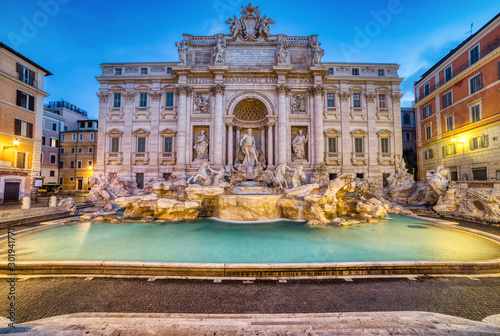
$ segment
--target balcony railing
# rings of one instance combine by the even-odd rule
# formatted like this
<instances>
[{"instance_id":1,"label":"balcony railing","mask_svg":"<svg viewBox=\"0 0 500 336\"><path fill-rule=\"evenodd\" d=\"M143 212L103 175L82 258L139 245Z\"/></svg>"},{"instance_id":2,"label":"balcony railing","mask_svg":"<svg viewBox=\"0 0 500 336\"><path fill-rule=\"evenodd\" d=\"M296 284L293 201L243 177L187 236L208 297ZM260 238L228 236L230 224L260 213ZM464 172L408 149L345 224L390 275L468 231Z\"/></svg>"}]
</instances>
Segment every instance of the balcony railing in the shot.
<instances>
[{"instance_id":1,"label":"balcony railing","mask_svg":"<svg viewBox=\"0 0 500 336\"><path fill-rule=\"evenodd\" d=\"M123 153L119 152L110 152L106 153L106 164L109 164L113 162L116 164L122 164L123 162Z\"/></svg>"},{"instance_id":2,"label":"balcony railing","mask_svg":"<svg viewBox=\"0 0 500 336\"><path fill-rule=\"evenodd\" d=\"M500 46L500 38L497 38L490 43L485 46L481 51L478 59L475 63L471 64L469 60L457 68L452 72L452 77L447 79L445 78L441 80L436 84L430 87L429 93L425 93L418 95L416 101L417 103L445 84L449 81L454 78L474 64L485 57L494 50Z\"/></svg>"},{"instance_id":3,"label":"balcony railing","mask_svg":"<svg viewBox=\"0 0 500 336\"><path fill-rule=\"evenodd\" d=\"M173 152L162 152L164 153L159 153L159 160L160 164L172 164L172 165L176 163L176 154Z\"/></svg>"}]
</instances>

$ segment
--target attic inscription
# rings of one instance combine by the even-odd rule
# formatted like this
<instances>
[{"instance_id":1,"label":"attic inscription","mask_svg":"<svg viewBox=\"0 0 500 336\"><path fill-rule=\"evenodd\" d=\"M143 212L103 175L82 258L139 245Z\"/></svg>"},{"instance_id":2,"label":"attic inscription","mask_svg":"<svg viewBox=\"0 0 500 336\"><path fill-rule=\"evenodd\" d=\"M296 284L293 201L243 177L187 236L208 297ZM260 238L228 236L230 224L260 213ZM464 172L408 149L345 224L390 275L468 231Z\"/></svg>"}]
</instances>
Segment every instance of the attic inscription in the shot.
<instances>
[{"instance_id":1,"label":"attic inscription","mask_svg":"<svg viewBox=\"0 0 500 336\"><path fill-rule=\"evenodd\" d=\"M242 63L246 64L251 63L275 63L276 56L275 55L275 50L226 50L226 63Z\"/></svg>"}]
</instances>

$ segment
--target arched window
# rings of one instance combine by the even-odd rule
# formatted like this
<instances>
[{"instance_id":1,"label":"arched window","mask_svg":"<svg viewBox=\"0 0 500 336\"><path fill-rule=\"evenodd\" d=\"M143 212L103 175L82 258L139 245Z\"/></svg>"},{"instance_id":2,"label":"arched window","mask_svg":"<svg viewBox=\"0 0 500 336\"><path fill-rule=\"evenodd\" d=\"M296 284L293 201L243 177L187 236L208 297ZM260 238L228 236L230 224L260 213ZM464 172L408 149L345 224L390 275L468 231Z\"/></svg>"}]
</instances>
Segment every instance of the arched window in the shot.
<instances>
[{"instance_id":1,"label":"arched window","mask_svg":"<svg viewBox=\"0 0 500 336\"><path fill-rule=\"evenodd\" d=\"M408 114L404 114L403 119L403 123L406 125L410 124L410 115Z\"/></svg>"}]
</instances>

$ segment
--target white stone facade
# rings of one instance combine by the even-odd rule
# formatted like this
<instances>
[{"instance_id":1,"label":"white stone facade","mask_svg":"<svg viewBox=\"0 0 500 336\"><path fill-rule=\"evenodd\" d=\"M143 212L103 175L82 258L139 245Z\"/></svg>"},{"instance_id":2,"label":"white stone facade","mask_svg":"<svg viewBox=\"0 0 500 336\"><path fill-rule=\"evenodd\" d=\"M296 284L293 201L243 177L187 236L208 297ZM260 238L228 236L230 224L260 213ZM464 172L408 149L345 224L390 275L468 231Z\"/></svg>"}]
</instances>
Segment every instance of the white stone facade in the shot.
<instances>
[{"instance_id":1,"label":"white stone facade","mask_svg":"<svg viewBox=\"0 0 500 336\"><path fill-rule=\"evenodd\" d=\"M398 77L398 64L356 64L321 62L323 52L318 41L318 36L298 37L269 34L270 19L263 21L257 8L246 7L242 17L232 26L230 35L202 36L183 35L183 41L178 45L180 63L125 63L101 64L102 74L97 78L100 83L100 99L97 173L115 173L124 178L132 180L141 179L148 180L170 175L191 176L207 160L211 166L231 166L241 158L239 140L243 132L251 128L257 144L261 161L271 168L285 162L291 167L303 166L307 174L324 164L330 174L357 173L376 182L378 188L382 187L383 175L394 172L394 156L402 154L400 88L403 79ZM306 138L305 158L297 159L292 149L292 142L301 129ZM202 130L208 139L208 159L199 159L194 148Z\"/></svg>"}]
</instances>

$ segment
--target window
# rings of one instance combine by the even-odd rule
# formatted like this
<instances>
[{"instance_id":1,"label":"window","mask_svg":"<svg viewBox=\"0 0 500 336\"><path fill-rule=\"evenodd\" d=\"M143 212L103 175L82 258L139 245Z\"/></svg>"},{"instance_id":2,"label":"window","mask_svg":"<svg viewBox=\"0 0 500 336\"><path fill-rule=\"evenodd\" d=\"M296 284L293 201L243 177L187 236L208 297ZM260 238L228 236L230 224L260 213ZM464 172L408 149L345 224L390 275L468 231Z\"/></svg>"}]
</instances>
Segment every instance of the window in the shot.
<instances>
[{"instance_id":1,"label":"window","mask_svg":"<svg viewBox=\"0 0 500 336\"><path fill-rule=\"evenodd\" d=\"M451 65L445 69L444 74L445 78L445 82L447 82L451 80L453 76L452 73L452 67Z\"/></svg>"},{"instance_id":2,"label":"window","mask_svg":"<svg viewBox=\"0 0 500 336\"><path fill-rule=\"evenodd\" d=\"M87 123L87 128L92 128L93 127L93 123L90 121L88 122Z\"/></svg>"},{"instance_id":3,"label":"window","mask_svg":"<svg viewBox=\"0 0 500 336\"><path fill-rule=\"evenodd\" d=\"M89 147L88 149L88 153L93 153L94 151L93 150L94 148L93 147Z\"/></svg>"},{"instance_id":4,"label":"window","mask_svg":"<svg viewBox=\"0 0 500 336\"><path fill-rule=\"evenodd\" d=\"M58 132L56 131L58 131L58 127L57 123L52 123L51 127L52 131Z\"/></svg>"},{"instance_id":5,"label":"window","mask_svg":"<svg viewBox=\"0 0 500 336\"><path fill-rule=\"evenodd\" d=\"M358 153L363 153L363 138L355 138L355 152Z\"/></svg>"},{"instance_id":6,"label":"window","mask_svg":"<svg viewBox=\"0 0 500 336\"><path fill-rule=\"evenodd\" d=\"M29 138L33 138L33 124L19 119L15 119L15 135L17 135Z\"/></svg>"},{"instance_id":7,"label":"window","mask_svg":"<svg viewBox=\"0 0 500 336\"><path fill-rule=\"evenodd\" d=\"M113 107L116 108L120 108L121 106L121 93L115 93L114 96L113 103Z\"/></svg>"},{"instance_id":8,"label":"window","mask_svg":"<svg viewBox=\"0 0 500 336\"><path fill-rule=\"evenodd\" d=\"M409 114L404 114L403 117L403 122L405 125L409 125L411 123L411 119Z\"/></svg>"},{"instance_id":9,"label":"window","mask_svg":"<svg viewBox=\"0 0 500 336\"><path fill-rule=\"evenodd\" d=\"M425 131L426 139L428 139L432 138L432 129L431 125L426 125L425 127Z\"/></svg>"},{"instance_id":10,"label":"window","mask_svg":"<svg viewBox=\"0 0 500 336\"><path fill-rule=\"evenodd\" d=\"M469 81L470 85L470 94L473 94L478 91L482 89L481 73L478 74L470 79Z\"/></svg>"},{"instance_id":11,"label":"window","mask_svg":"<svg viewBox=\"0 0 500 336\"><path fill-rule=\"evenodd\" d=\"M171 173L163 173L163 179L167 180L168 181L170 179L171 175Z\"/></svg>"},{"instance_id":12,"label":"window","mask_svg":"<svg viewBox=\"0 0 500 336\"><path fill-rule=\"evenodd\" d=\"M46 140L45 136L42 136L42 145L46 145Z\"/></svg>"},{"instance_id":13,"label":"window","mask_svg":"<svg viewBox=\"0 0 500 336\"><path fill-rule=\"evenodd\" d=\"M16 70L18 73L18 79L23 82L33 86L35 77L35 72L30 70L26 68L22 65L18 63L16 65Z\"/></svg>"},{"instance_id":14,"label":"window","mask_svg":"<svg viewBox=\"0 0 500 336\"><path fill-rule=\"evenodd\" d=\"M58 140L53 138L51 138L50 145L52 147L57 148L58 146Z\"/></svg>"},{"instance_id":15,"label":"window","mask_svg":"<svg viewBox=\"0 0 500 336\"><path fill-rule=\"evenodd\" d=\"M166 106L169 107L173 107L174 105L174 93L172 92L167 92L166 95Z\"/></svg>"},{"instance_id":16,"label":"window","mask_svg":"<svg viewBox=\"0 0 500 336\"><path fill-rule=\"evenodd\" d=\"M88 166L89 168L93 167L93 161L91 160L88 161Z\"/></svg>"},{"instance_id":17,"label":"window","mask_svg":"<svg viewBox=\"0 0 500 336\"><path fill-rule=\"evenodd\" d=\"M169 75L173 75L173 73L174 73L172 68L168 67L167 70L167 74Z\"/></svg>"},{"instance_id":18,"label":"window","mask_svg":"<svg viewBox=\"0 0 500 336\"><path fill-rule=\"evenodd\" d=\"M357 93L355 94L353 94L353 106L356 107L361 107L361 94Z\"/></svg>"},{"instance_id":19,"label":"window","mask_svg":"<svg viewBox=\"0 0 500 336\"><path fill-rule=\"evenodd\" d=\"M74 182L74 177L70 177L69 180L70 182Z\"/></svg>"},{"instance_id":20,"label":"window","mask_svg":"<svg viewBox=\"0 0 500 336\"><path fill-rule=\"evenodd\" d=\"M54 170L50 170L49 175L51 177L55 177L55 171Z\"/></svg>"},{"instance_id":21,"label":"window","mask_svg":"<svg viewBox=\"0 0 500 336\"><path fill-rule=\"evenodd\" d=\"M383 69L378 69L378 76L380 77L385 76L385 70Z\"/></svg>"},{"instance_id":22,"label":"window","mask_svg":"<svg viewBox=\"0 0 500 336\"><path fill-rule=\"evenodd\" d=\"M356 176L356 178L360 179L364 179L364 174L362 173L357 173Z\"/></svg>"},{"instance_id":23,"label":"window","mask_svg":"<svg viewBox=\"0 0 500 336\"><path fill-rule=\"evenodd\" d=\"M60 148L60 154L64 154L65 152L65 148Z\"/></svg>"},{"instance_id":24,"label":"window","mask_svg":"<svg viewBox=\"0 0 500 336\"><path fill-rule=\"evenodd\" d=\"M424 106L423 111L423 117L424 119L429 117L432 113L432 111L431 104L427 104L429 105Z\"/></svg>"},{"instance_id":25,"label":"window","mask_svg":"<svg viewBox=\"0 0 500 336\"><path fill-rule=\"evenodd\" d=\"M120 68L116 68L115 71L115 75L122 75L122 69Z\"/></svg>"},{"instance_id":26,"label":"window","mask_svg":"<svg viewBox=\"0 0 500 336\"><path fill-rule=\"evenodd\" d=\"M59 179L59 183L61 186L64 182L64 181L63 177L60 177ZM62 190L62 188L59 189Z\"/></svg>"},{"instance_id":27,"label":"window","mask_svg":"<svg viewBox=\"0 0 500 336\"><path fill-rule=\"evenodd\" d=\"M328 152L331 153L337 153L337 138L328 138Z\"/></svg>"},{"instance_id":28,"label":"window","mask_svg":"<svg viewBox=\"0 0 500 336\"><path fill-rule=\"evenodd\" d=\"M66 126L64 126L64 131L67 131L68 129L68 127Z\"/></svg>"},{"instance_id":29,"label":"window","mask_svg":"<svg viewBox=\"0 0 500 336\"><path fill-rule=\"evenodd\" d=\"M456 168L452 169L454 170L450 170L450 180L453 181L458 181L458 172Z\"/></svg>"},{"instance_id":30,"label":"window","mask_svg":"<svg viewBox=\"0 0 500 336\"><path fill-rule=\"evenodd\" d=\"M70 168L73 169L75 168L75 161L70 161Z\"/></svg>"},{"instance_id":31,"label":"window","mask_svg":"<svg viewBox=\"0 0 500 336\"><path fill-rule=\"evenodd\" d=\"M79 134L79 141L83 141L83 134Z\"/></svg>"},{"instance_id":32,"label":"window","mask_svg":"<svg viewBox=\"0 0 500 336\"><path fill-rule=\"evenodd\" d=\"M446 117L446 132L449 132L453 130L454 128L454 116L452 115Z\"/></svg>"},{"instance_id":33,"label":"window","mask_svg":"<svg viewBox=\"0 0 500 336\"><path fill-rule=\"evenodd\" d=\"M381 138L381 152L384 153L389 153L389 139L387 138Z\"/></svg>"},{"instance_id":34,"label":"window","mask_svg":"<svg viewBox=\"0 0 500 336\"><path fill-rule=\"evenodd\" d=\"M173 141L173 139L171 138L165 138L164 147L164 152L167 153L171 153L173 150L173 145L172 147Z\"/></svg>"},{"instance_id":35,"label":"window","mask_svg":"<svg viewBox=\"0 0 500 336\"><path fill-rule=\"evenodd\" d=\"M327 93L327 107L335 107L335 94L333 93Z\"/></svg>"},{"instance_id":36,"label":"window","mask_svg":"<svg viewBox=\"0 0 500 336\"><path fill-rule=\"evenodd\" d=\"M119 151L119 138L110 138L110 152L114 153L118 153Z\"/></svg>"},{"instance_id":37,"label":"window","mask_svg":"<svg viewBox=\"0 0 500 336\"><path fill-rule=\"evenodd\" d=\"M477 104L475 105L470 107L471 121L471 123L474 123L479 121L482 119L481 112L481 104Z\"/></svg>"},{"instance_id":38,"label":"window","mask_svg":"<svg viewBox=\"0 0 500 336\"><path fill-rule=\"evenodd\" d=\"M486 148L487 146L487 136L478 136L480 137L476 137L469 140L470 141L469 144L470 150L473 150L481 148Z\"/></svg>"},{"instance_id":39,"label":"window","mask_svg":"<svg viewBox=\"0 0 500 336\"><path fill-rule=\"evenodd\" d=\"M45 153L41 152L41 158L40 162L43 163L44 163L44 154Z\"/></svg>"},{"instance_id":40,"label":"window","mask_svg":"<svg viewBox=\"0 0 500 336\"><path fill-rule=\"evenodd\" d=\"M359 76L359 69L357 68L353 68L352 71L352 75L355 76Z\"/></svg>"},{"instance_id":41,"label":"window","mask_svg":"<svg viewBox=\"0 0 500 336\"><path fill-rule=\"evenodd\" d=\"M90 141L94 141L94 133L92 133L89 135Z\"/></svg>"},{"instance_id":42,"label":"window","mask_svg":"<svg viewBox=\"0 0 500 336\"><path fill-rule=\"evenodd\" d=\"M148 68L141 68L141 74L146 75L144 74L148 74Z\"/></svg>"},{"instance_id":43,"label":"window","mask_svg":"<svg viewBox=\"0 0 500 336\"><path fill-rule=\"evenodd\" d=\"M137 152L141 153L145 152L146 146L146 138L142 138L137 138Z\"/></svg>"},{"instance_id":44,"label":"window","mask_svg":"<svg viewBox=\"0 0 500 336\"><path fill-rule=\"evenodd\" d=\"M85 122L81 122L80 121L79 126L81 129L86 128L86 123Z\"/></svg>"},{"instance_id":45,"label":"window","mask_svg":"<svg viewBox=\"0 0 500 336\"><path fill-rule=\"evenodd\" d=\"M71 152L72 154L76 153L76 148L75 147L71 147L70 153Z\"/></svg>"},{"instance_id":46,"label":"window","mask_svg":"<svg viewBox=\"0 0 500 336\"><path fill-rule=\"evenodd\" d=\"M77 137L77 135L76 134L72 134L72 141L76 141Z\"/></svg>"},{"instance_id":47,"label":"window","mask_svg":"<svg viewBox=\"0 0 500 336\"><path fill-rule=\"evenodd\" d=\"M32 96L22 91L18 90L17 89L17 94L16 105L23 108L33 111L35 110L35 98Z\"/></svg>"},{"instance_id":48,"label":"window","mask_svg":"<svg viewBox=\"0 0 500 336\"><path fill-rule=\"evenodd\" d=\"M442 96L442 100L443 108L446 108L452 105L452 91L448 92Z\"/></svg>"},{"instance_id":49,"label":"window","mask_svg":"<svg viewBox=\"0 0 500 336\"><path fill-rule=\"evenodd\" d=\"M428 83L424 85L424 96L428 96L430 93L430 84Z\"/></svg>"},{"instance_id":50,"label":"window","mask_svg":"<svg viewBox=\"0 0 500 336\"><path fill-rule=\"evenodd\" d=\"M454 142L443 147L443 157L450 155L452 155L456 154L456 146Z\"/></svg>"},{"instance_id":51,"label":"window","mask_svg":"<svg viewBox=\"0 0 500 336\"><path fill-rule=\"evenodd\" d=\"M140 93L140 101L139 106L142 107L147 107L147 95L148 97L147 93Z\"/></svg>"},{"instance_id":52,"label":"window","mask_svg":"<svg viewBox=\"0 0 500 336\"><path fill-rule=\"evenodd\" d=\"M144 173L136 173L136 180L137 188L139 189L143 189L144 187Z\"/></svg>"},{"instance_id":53,"label":"window","mask_svg":"<svg viewBox=\"0 0 500 336\"><path fill-rule=\"evenodd\" d=\"M426 151L425 150L424 155L426 160L434 158L433 157L433 151L434 150L430 149Z\"/></svg>"},{"instance_id":54,"label":"window","mask_svg":"<svg viewBox=\"0 0 500 336\"><path fill-rule=\"evenodd\" d=\"M334 75L334 68L329 68L327 72L327 75L331 76L329 75Z\"/></svg>"},{"instance_id":55,"label":"window","mask_svg":"<svg viewBox=\"0 0 500 336\"><path fill-rule=\"evenodd\" d=\"M483 181L487 180L487 168L485 167L481 167L483 168L473 168L472 170L473 180L476 180Z\"/></svg>"},{"instance_id":56,"label":"window","mask_svg":"<svg viewBox=\"0 0 500 336\"><path fill-rule=\"evenodd\" d=\"M405 141L411 141L411 133L407 132L405 134Z\"/></svg>"},{"instance_id":57,"label":"window","mask_svg":"<svg viewBox=\"0 0 500 336\"><path fill-rule=\"evenodd\" d=\"M329 179L331 180L335 180L338 176L338 174L336 173L331 173L333 174L329 174Z\"/></svg>"},{"instance_id":58,"label":"window","mask_svg":"<svg viewBox=\"0 0 500 336\"><path fill-rule=\"evenodd\" d=\"M469 57L470 65L472 65L478 61L479 61L480 57L479 50L479 45L477 45L469 51Z\"/></svg>"},{"instance_id":59,"label":"window","mask_svg":"<svg viewBox=\"0 0 500 336\"><path fill-rule=\"evenodd\" d=\"M65 141L65 134L62 134L61 137L61 141Z\"/></svg>"},{"instance_id":60,"label":"window","mask_svg":"<svg viewBox=\"0 0 500 336\"><path fill-rule=\"evenodd\" d=\"M27 154L23 152L17 152L16 161L16 168L24 169L26 166L27 161L26 158Z\"/></svg>"},{"instance_id":61,"label":"window","mask_svg":"<svg viewBox=\"0 0 500 336\"><path fill-rule=\"evenodd\" d=\"M50 154L50 163L52 164L56 164L57 157L58 156L54 154Z\"/></svg>"},{"instance_id":62,"label":"window","mask_svg":"<svg viewBox=\"0 0 500 336\"><path fill-rule=\"evenodd\" d=\"M59 169L64 169L65 167L65 162L63 161L59 161Z\"/></svg>"},{"instance_id":63,"label":"window","mask_svg":"<svg viewBox=\"0 0 500 336\"><path fill-rule=\"evenodd\" d=\"M78 153L83 153L83 148L82 147L78 147Z\"/></svg>"},{"instance_id":64,"label":"window","mask_svg":"<svg viewBox=\"0 0 500 336\"><path fill-rule=\"evenodd\" d=\"M386 95L384 94L380 94L379 97L379 108L387 108L387 106Z\"/></svg>"},{"instance_id":65,"label":"window","mask_svg":"<svg viewBox=\"0 0 500 336\"><path fill-rule=\"evenodd\" d=\"M82 169L82 161L77 161L77 167L78 169Z\"/></svg>"}]
</instances>

